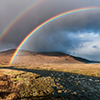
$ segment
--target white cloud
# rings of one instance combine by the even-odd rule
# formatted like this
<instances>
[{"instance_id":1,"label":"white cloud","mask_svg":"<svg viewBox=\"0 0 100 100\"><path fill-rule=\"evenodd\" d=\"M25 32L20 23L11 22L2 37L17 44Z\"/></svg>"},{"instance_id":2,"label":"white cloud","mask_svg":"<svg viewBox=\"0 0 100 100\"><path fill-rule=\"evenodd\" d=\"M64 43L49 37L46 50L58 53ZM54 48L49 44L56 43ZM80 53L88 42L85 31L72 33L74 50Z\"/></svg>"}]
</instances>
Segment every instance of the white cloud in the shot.
<instances>
[{"instance_id":1,"label":"white cloud","mask_svg":"<svg viewBox=\"0 0 100 100\"><path fill-rule=\"evenodd\" d=\"M82 57L84 57L91 60L96 60L100 61L100 33L95 33L93 32L89 33L83 32L85 33L80 33L76 34L71 33L71 35L69 33L69 37L73 39L71 40L76 40L72 42L74 43L71 44L76 44L73 42L77 41L76 47L75 45L73 46L74 48L70 50L69 51L70 54ZM73 37L72 35L73 34Z\"/></svg>"}]
</instances>

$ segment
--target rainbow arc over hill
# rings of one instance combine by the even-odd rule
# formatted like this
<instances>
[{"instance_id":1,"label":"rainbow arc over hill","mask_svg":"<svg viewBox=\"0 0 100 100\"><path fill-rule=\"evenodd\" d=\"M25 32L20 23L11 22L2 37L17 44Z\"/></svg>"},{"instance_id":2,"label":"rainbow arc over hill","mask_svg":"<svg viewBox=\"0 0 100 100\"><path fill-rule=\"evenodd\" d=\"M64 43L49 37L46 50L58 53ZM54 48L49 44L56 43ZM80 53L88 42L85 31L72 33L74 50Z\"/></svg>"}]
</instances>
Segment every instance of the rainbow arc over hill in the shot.
<instances>
[{"instance_id":1,"label":"rainbow arc over hill","mask_svg":"<svg viewBox=\"0 0 100 100\"><path fill-rule=\"evenodd\" d=\"M22 47L27 41L29 38L30 40L30 37L36 33L38 31L48 24L54 21L55 20L67 15L80 12L85 11L99 10L100 10L100 7L88 7L84 8L80 8L68 11L61 13L49 19L42 23L30 32L23 40L19 45L13 55L9 63L11 66L12 64L14 61L14 60L16 57L18 53Z\"/></svg>"}]
</instances>

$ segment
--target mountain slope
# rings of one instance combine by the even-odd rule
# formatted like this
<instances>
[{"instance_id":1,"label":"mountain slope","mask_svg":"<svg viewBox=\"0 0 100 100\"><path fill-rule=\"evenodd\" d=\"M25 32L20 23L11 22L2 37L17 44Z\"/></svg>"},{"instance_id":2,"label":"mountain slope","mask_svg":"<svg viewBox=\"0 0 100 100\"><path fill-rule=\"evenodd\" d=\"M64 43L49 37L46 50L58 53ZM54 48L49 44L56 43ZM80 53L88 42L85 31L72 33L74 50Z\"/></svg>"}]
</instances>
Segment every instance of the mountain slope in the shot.
<instances>
[{"instance_id":1,"label":"mountain slope","mask_svg":"<svg viewBox=\"0 0 100 100\"><path fill-rule=\"evenodd\" d=\"M42 63L40 64L47 63L93 63L91 62L95 63L99 63L98 62L92 61L90 61L86 59L79 57L77 57L66 54L59 52L41 52L37 53L29 51L23 50L21 50L18 54L15 60L14 59L14 63L23 64L36 64L40 63L38 64ZM6 63L10 63L9 62L15 50L14 48L13 50L9 50L1 52L0 53L0 62Z\"/></svg>"}]
</instances>

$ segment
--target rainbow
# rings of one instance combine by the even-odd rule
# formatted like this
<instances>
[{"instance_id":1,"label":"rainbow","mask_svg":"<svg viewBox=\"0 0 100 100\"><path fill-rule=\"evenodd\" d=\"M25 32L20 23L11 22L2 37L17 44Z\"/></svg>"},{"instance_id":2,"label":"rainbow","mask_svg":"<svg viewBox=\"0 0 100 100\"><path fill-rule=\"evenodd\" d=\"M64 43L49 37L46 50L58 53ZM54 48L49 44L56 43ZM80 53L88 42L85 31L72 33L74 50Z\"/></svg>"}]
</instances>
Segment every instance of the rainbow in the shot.
<instances>
[{"instance_id":1,"label":"rainbow","mask_svg":"<svg viewBox=\"0 0 100 100\"><path fill-rule=\"evenodd\" d=\"M11 65L16 57L18 53L22 47L33 34L34 34L39 30L48 24L57 19L67 15L79 12L86 11L96 10L100 10L100 7L89 7L85 8L81 8L68 11L67 11L63 13L61 13L47 20L38 26L29 33L23 40L19 45L13 55L9 63Z\"/></svg>"},{"instance_id":2,"label":"rainbow","mask_svg":"<svg viewBox=\"0 0 100 100\"><path fill-rule=\"evenodd\" d=\"M4 27L0 33L0 42L2 39L9 30L21 17L31 9L36 6L40 3L44 2L42 1L44 0L37 0L35 1L30 4L23 10L18 14L16 15L18 16L16 16Z\"/></svg>"}]
</instances>

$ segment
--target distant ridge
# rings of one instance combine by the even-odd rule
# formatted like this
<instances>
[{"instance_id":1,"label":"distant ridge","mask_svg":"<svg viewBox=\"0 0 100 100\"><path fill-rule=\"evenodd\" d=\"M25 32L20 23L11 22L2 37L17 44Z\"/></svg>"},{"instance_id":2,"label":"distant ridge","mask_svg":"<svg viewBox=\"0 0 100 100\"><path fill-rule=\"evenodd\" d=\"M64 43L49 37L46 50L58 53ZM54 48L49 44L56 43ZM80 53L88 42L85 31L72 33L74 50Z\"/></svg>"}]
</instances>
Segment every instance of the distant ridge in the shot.
<instances>
[{"instance_id":1,"label":"distant ridge","mask_svg":"<svg viewBox=\"0 0 100 100\"><path fill-rule=\"evenodd\" d=\"M27 62L31 64L32 63L100 63L100 62L96 61L91 61L84 58L78 57L77 57L70 55L59 52L40 52L38 53L30 51L24 50L20 50L20 51L17 56L18 60L17 62L19 63L23 63ZM7 57L11 57L16 49L10 49L12 50L8 50L1 52L0 51L0 56L2 56L1 58L2 60L4 56L5 59Z\"/></svg>"},{"instance_id":2,"label":"distant ridge","mask_svg":"<svg viewBox=\"0 0 100 100\"><path fill-rule=\"evenodd\" d=\"M12 50L8 50L2 51L1 50L0 55L6 55L13 54L14 53L16 49L10 49Z\"/></svg>"},{"instance_id":3,"label":"distant ridge","mask_svg":"<svg viewBox=\"0 0 100 100\"><path fill-rule=\"evenodd\" d=\"M81 62L88 63L100 63L99 61L93 61L80 57L78 57L67 54L59 52L40 52L39 54L51 56L68 56L73 58Z\"/></svg>"},{"instance_id":4,"label":"distant ridge","mask_svg":"<svg viewBox=\"0 0 100 100\"><path fill-rule=\"evenodd\" d=\"M51 56L65 56L68 55L60 52L59 52L39 52L38 54Z\"/></svg>"},{"instance_id":5,"label":"distant ridge","mask_svg":"<svg viewBox=\"0 0 100 100\"><path fill-rule=\"evenodd\" d=\"M0 52L0 55L6 55L13 54L14 53L16 49L10 49L12 50L8 50ZM31 54L35 54L37 53L25 50L19 50L21 51L17 54L20 55L25 55L23 54L27 55Z\"/></svg>"}]
</instances>

